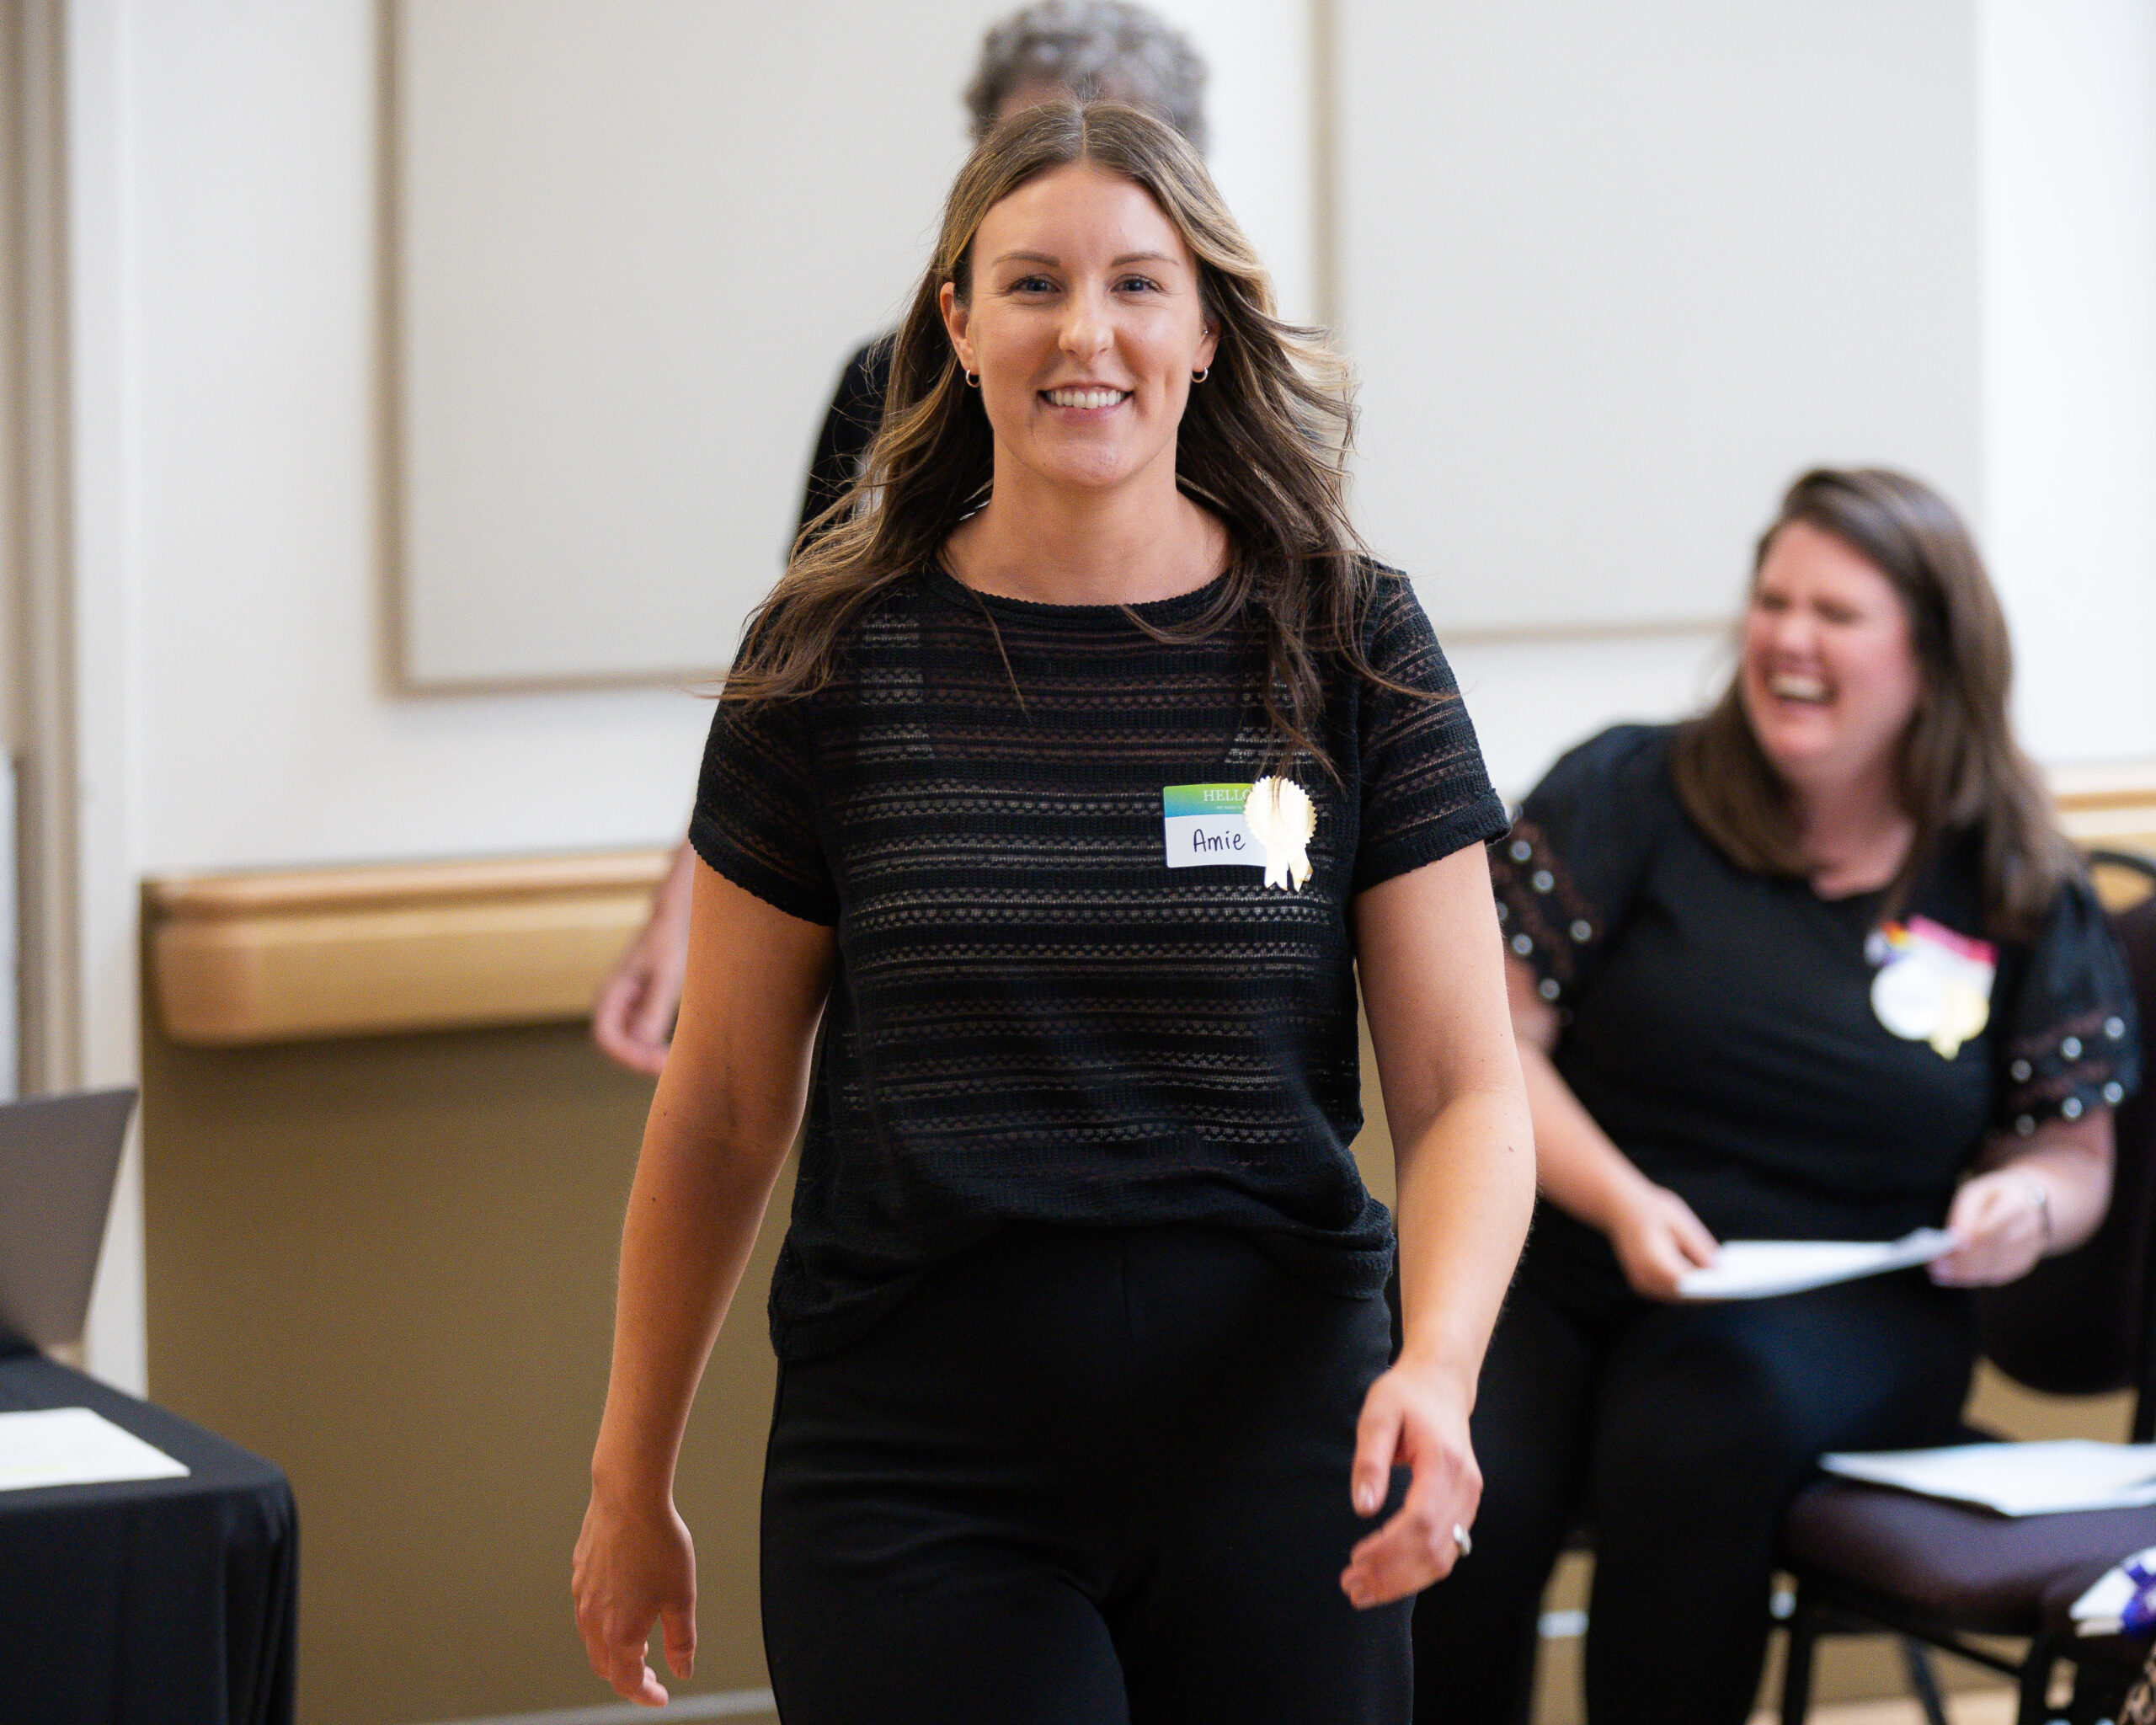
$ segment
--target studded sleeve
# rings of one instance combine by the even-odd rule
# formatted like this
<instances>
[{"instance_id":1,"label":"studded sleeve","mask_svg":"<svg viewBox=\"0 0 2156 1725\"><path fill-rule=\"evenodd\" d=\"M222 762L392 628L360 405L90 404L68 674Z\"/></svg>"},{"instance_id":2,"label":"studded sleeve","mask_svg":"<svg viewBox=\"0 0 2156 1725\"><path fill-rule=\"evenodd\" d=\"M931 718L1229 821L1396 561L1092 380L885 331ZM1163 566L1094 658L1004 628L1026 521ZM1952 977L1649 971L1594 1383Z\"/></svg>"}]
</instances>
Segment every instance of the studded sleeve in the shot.
<instances>
[{"instance_id":1,"label":"studded sleeve","mask_svg":"<svg viewBox=\"0 0 2156 1725\"><path fill-rule=\"evenodd\" d=\"M1628 916L1646 871L1657 834L1677 807L1666 770L1668 728L1626 724L1606 730L1563 756L1524 800L1508 832L1490 843L1489 852L1498 912L1509 952L1531 968L1541 996L1564 1009Z\"/></svg>"},{"instance_id":2,"label":"studded sleeve","mask_svg":"<svg viewBox=\"0 0 2156 1725\"><path fill-rule=\"evenodd\" d=\"M2078 1119L2094 1108L2116 1106L2138 1086L2140 1039L2129 975L2103 911L2087 882L2076 880L2063 889L2045 927L2027 953L2010 997L2003 1001L1994 1042L1999 1063L1993 1129L2004 1135L2026 1135L2049 1119Z\"/></svg>"}]
</instances>

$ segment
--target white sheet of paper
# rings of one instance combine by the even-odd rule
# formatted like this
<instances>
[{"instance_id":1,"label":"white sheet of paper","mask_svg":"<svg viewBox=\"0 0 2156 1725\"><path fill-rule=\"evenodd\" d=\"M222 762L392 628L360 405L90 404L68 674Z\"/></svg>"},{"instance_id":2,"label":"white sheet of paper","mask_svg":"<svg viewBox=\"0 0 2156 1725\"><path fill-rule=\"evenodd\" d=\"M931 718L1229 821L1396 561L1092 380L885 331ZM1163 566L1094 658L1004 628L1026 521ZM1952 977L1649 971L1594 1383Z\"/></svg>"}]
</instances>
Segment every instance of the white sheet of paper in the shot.
<instances>
[{"instance_id":1,"label":"white sheet of paper","mask_svg":"<svg viewBox=\"0 0 2156 1725\"><path fill-rule=\"evenodd\" d=\"M2134 1580L2124 1572L2127 1562L2136 1563L2145 1572L2156 1563L2156 1547L2148 1547L2122 1558L2118 1565L2105 1572L2070 1608L2069 1616L2079 1635L2105 1635L2119 1632L2122 1614L2139 1591Z\"/></svg>"},{"instance_id":2,"label":"white sheet of paper","mask_svg":"<svg viewBox=\"0 0 2156 1725\"><path fill-rule=\"evenodd\" d=\"M1952 1236L1940 1229L1919 1229L1897 1241L1885 1242L1734 1241L1722 1242L1714 1263L1684 1273L1678 1282L1680 1298L1700 1300L1758 1298L1791 1293L1929 1263L1953 1247Z\"/></svg>"},{"instance_id":3,"label":"white sheet of paper","mask_svg":"<svg viewBox=\"0 0 2156 1725\"><path fill-rule=\"evenodd\" d=\"M0 1491L188 1476L189 1470L176 1460L84 1407L0 1413Z\"/></svg>"},{"instance_id":4,"label":"white sheet of paper","mask_svg":"<svg viewBox=\"0 0 2156 1725\"><path fill-rule=\"evenodd\" d=\"M1947 1500L1976 1504L2011 1516L2156 1504L2156 1444L2121 1445L2083 1439L2040 1442L1976 1444L1923 1450L1827 1455L1819 1462L1824 1471Z\"/></svg>"}]
</instances>

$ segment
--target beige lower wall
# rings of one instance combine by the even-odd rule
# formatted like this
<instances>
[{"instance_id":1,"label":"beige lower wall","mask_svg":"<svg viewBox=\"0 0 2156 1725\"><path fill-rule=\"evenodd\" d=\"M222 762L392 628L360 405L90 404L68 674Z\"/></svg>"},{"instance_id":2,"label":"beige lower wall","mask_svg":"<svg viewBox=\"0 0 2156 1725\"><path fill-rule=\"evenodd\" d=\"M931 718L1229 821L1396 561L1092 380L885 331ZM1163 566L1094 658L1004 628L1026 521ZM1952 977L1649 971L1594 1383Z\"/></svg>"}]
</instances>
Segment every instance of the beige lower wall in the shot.
<instances>
[{"instance_id":1,"label":"beige lower wall","mask_svg":"<svg viewBox=\"0 0 2156 1725\"><path fill-rule=\"evenodd\" d=\"M576 1025L208 1049L173 1046L146 1023L144 1098L150 1365L153 1396L283 1465L296 1485L302 1527L300 1725L402 1725L601 1703L611 1697L586 1669L567 1610L568 1557L584 1498L586 1461L605 1384L616 1238L650 1089L600 1060ZM679 1500L699 1545L702 1648L691 1693L762 1686L754 1587L755 1496L774 1375L760 1310L778 1230L770 1227L702 1392L681 1470ZM2016 1434L2120 1434L2124 1403L2063 1405L1990 1385L1979 1407ZM1893 1692L1899 1679L1883 1643L1839 1642L1828 1651L1822 1701ZM1577 1642L1550 1644L1538 1721L1559 1725L1577 1718ZM1374 1188L1390 1197L1390 1147L1380 1121L1358 1146ZM1552 1591L1553 1605L1580 1602L1582 1566L1570 1559Z\"/></svg>"},{"instance_id":2,"label":"beige lower wall","mask_svg":"<svg viewBox=\"0 0 2156 1725\"><path fill-rule=\"evenodd\" d=\"M302 1525L300 1718L303 1725L403 1725L611 1701L586 1667L568 1616L567 1578L607 1362L613 1255L649 1087L607 1066L574 1027L324 1042L237 1050L177 1049L146 1026L144 1105L152 1394L282 1465L296 1486ZM681 1470L680 1503L697 1538L704 1589L696 1692L763 1685L754 1600L755 1495L774 1372L760 1316L773 1236L768 1236L702 1393Z\"/></svg>"}]
</instances>

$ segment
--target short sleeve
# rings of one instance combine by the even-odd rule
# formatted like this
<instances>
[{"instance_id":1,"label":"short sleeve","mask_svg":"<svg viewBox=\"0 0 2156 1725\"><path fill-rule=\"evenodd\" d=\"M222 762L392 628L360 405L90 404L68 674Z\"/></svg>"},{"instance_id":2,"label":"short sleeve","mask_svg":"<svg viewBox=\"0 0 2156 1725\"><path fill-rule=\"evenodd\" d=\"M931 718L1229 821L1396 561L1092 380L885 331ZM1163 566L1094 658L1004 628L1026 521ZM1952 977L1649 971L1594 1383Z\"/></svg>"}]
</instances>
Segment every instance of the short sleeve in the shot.
<instances>
[{"instance_id":1,"label":"short sleeve","mask_svg":"<svg viewBox=\"0 0 2156 1725\"><path fill-rule=\"evenodd\" d=\"M2130 975L2106 917L2089 883L2077 878L2062 889L2039 936L2026 953L2011 998L2000 1003L2003 1017L1993 1041L1999 1062L1993 1129L2004 1135L2027 1135L2049 1119L2076 1119L2097 1107L2115 1107L2139 1086L2140 1037Z\"/></svg>"},{"instance_id":2,"label":"short sleeve","mask_svg":"<svg viewBox=\"0 0 2156 1725\"><path fill-rule=\"evenodd\" d=\"M1359 708L1360 836L1353 880L1357 893L1502 832L1505 810L1490 785L1472 724L1429 622L1406 577L1382 571L1364 632L1364 652L1372 667L1399 689L1366 686Z\"/></svg>"},{"instance_id":3,"label":"short sleeve","mask_svg":"<svg viewBox=\"0 0 2156 1725\"><path fill-rule=\"evenodd\" d=\"M1490 848L1492 879L1508 950L1529 966L1544 1000L1562 1004L1577 991L1630 911L1646 873L1658 836L1677 809L1668 772L1668 728L1622 724L1603 732L1561 756L1525 799L1508 833Z\"/></svg>"},{"instance_id":4,"label":"short sleeve","mask_svg":"<svg viewBox=\"0 0 2156 1725\"><path fill-rule=\"evenodd\" d=\"M799 699L747 705L721 701L708 734L688 837L697 855L716 872L789 916L817 924L835 925L838 919L838 898L821 840L814 795L814 761L808 702Z\"/></svg>"}]
</instances>

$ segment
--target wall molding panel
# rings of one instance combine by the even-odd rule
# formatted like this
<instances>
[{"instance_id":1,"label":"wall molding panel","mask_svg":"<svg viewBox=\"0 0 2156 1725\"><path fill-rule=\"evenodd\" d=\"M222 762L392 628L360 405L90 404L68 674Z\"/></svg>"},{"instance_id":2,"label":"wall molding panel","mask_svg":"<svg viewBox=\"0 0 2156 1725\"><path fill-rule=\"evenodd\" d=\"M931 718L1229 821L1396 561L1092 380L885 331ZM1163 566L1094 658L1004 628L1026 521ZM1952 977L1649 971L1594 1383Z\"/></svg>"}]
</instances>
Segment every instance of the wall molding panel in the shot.
<instances>
[{"instance_id":1,"label":"wall molding panel","mask_svg":"<svg viewBox=\"0 0 2156 1725\"><path fill-rule=\"evenodd\" d=\"M157 1009L167 1035L179 1044L227 1045L573 1020L586 1014L599 983L643 920L671 853L654 850L569 857L174 877L149 883L144 902Z\"/></svg>"}]
</instances>

